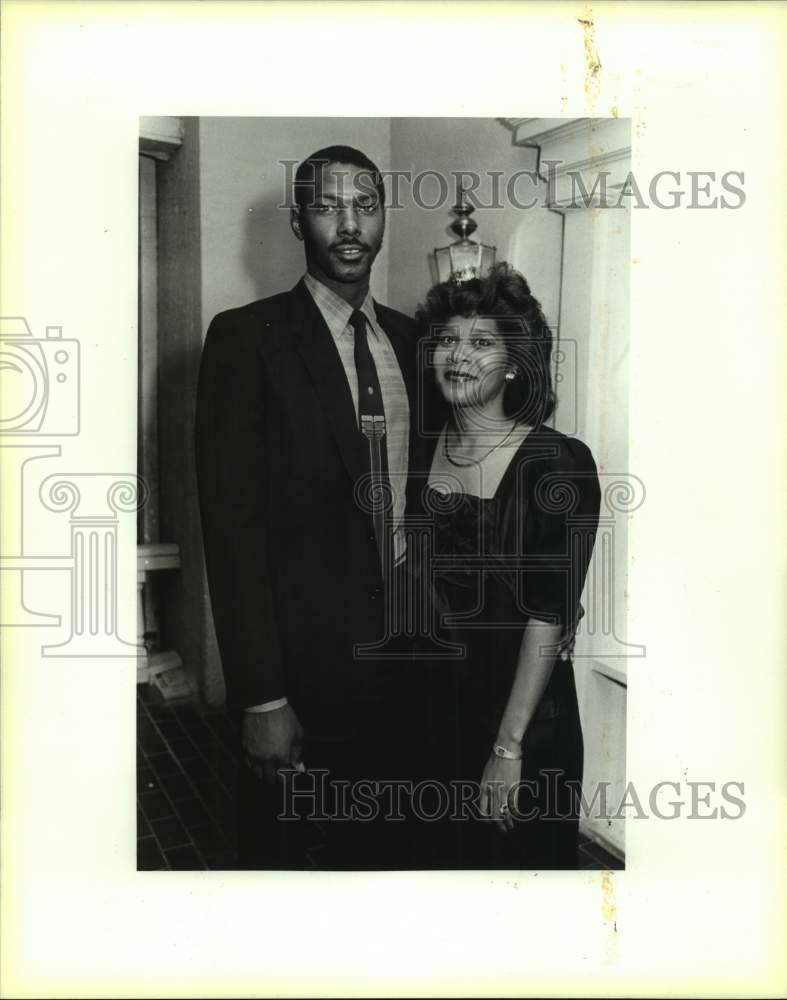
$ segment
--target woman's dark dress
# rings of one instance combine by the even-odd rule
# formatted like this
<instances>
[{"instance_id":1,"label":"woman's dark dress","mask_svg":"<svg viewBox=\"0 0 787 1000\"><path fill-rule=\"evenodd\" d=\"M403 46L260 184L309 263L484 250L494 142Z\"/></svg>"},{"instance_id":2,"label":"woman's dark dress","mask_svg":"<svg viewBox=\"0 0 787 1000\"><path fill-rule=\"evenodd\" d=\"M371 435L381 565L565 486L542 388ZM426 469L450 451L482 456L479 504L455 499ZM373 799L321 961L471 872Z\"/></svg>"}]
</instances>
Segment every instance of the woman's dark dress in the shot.
<instances>
[{"instance_id":1,"label":"woman's dark dress","mask_svg":"<svg viewBox=\"0 0 787 1000\"><path fill-rule=\"evenodd\" d=\"M423 491L424 510L434 519L434 559L430 582L440 637L466 647L463 658L426 661L428 679L421 730L425 734L423 778L449 783L480 781L513 683L524 627L530 617L574 627L579 611L579 600L594 542L599 510L599 484L593 457L584 443L544 427L530 433L516 452L491 500L458 493L443 494L428 486ZM578 811L583 761L583 745L572 666L567 656L556 660L551 677L524 737L522 781L534 782L521 790L518 801L519 819L513 833L503 834L489 821L474 819L432 822L423 839L429 868L576 868L577 860Z\"/></svg>"}]
</instances>

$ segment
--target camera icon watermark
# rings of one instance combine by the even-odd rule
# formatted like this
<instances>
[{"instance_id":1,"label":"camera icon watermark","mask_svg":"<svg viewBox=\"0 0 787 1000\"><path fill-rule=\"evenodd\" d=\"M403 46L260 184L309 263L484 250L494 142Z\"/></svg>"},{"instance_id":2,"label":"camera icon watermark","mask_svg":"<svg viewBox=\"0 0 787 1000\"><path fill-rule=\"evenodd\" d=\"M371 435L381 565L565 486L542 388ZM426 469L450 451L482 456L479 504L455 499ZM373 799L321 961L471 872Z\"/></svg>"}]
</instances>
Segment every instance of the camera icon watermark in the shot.
<instances>
[{"instance_id":1,"label":"camera icon watermark","mask_svg":"<svg viewBox=\"0 0 787 1000\"><path fill-rule=\"evenodd\" d=\"M31 483L40 479L40 463L61 459L64 446L51 438L76 437L80 432L80 345L76 339L62 337L62 326L47 326L44 338L35 338L25 317L0 317L0 459L3 471L4 543L0 560L0 627L68 627L64 639L41 646L42 655L52 657L84 656L139 657L145 652L138 642L128 642L119 635L120 530L122 516L134 513L147 500L147 486L134 474L65 468L46 476L37 489ZM42 576L56 573L68 581L66 616L36 609L30 596ZM68 513L69 542L65 545L40 544L41 528L62 512Z\"/></svg>"},{"instance_id":2,"label":"camera icon watermark","mask_svg":"<svg viewBox=\"0 0 787 1000\"><path fill-rule=\"evenodd\" d=\"M79 389L80 355L78 340L62 338L62 326L47 326L44 338L35 338L24 316L0 318L0 435L29 436L73 436L79 434L80 422Z\"/></svg>"}]
</instances>

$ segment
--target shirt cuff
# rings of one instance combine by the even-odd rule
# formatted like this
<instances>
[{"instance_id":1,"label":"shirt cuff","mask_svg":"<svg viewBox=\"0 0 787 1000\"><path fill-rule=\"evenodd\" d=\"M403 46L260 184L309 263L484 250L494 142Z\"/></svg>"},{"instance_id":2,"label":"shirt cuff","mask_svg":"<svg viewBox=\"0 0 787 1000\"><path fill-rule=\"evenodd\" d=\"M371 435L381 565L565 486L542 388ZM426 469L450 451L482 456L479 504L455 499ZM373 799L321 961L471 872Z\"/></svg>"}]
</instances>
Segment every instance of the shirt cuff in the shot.
<instances>
[{"instance_id":1,"label":"shirt cuff","mask_svg":"<svg viewBox=\"0 0 787 1000\"><path fill-rule=\"evenodd\" d=\"M288 699L284 697L278 699L257 705L246 707L243 711L251 713L263 713L273 711L288 705Z\"/></svg>"}]
</instances>

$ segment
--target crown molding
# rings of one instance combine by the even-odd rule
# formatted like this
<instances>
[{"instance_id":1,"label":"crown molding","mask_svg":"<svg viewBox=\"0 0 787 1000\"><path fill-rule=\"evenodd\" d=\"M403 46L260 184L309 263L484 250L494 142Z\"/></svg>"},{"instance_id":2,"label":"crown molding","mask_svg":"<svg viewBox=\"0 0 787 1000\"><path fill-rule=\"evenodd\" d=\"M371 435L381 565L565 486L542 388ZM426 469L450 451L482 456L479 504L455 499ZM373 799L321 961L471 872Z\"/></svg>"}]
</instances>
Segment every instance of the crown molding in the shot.
<instances>
[{"instance_id":1,"label":"crown molding","mask_svg":"<svg viewBox=\"0 0 787 1000\"><path fill-rule=\"evenodd\" d=\"M513 133L522 124L538 120L539 119L525 118L500 118L496 119L506 128Z\"/></svg>"},{"instance_id":2,"label":"crown molding","mask_svg":"<svg viewBox=\"0 0 787 1000\"><path fill-rule=\"evenodd\" d=\"M588 123L593 123L593 119L580 118L576 119L545 119L521 119L514 132L513 144L524 146L539 146L568 140L574 136L587 131Z\"/></svg>"},{"instance_id":3,"label":"crown molding","mask_svg":"<svg viewBox=\"0 0 787 1000\"><path fill-rule=\"evenodd\" d=\"M513 145L538 149L539 173L542 179L553 181L549 186L549 207L561 210L601 206L605 201L597 196L577 203L578 174L586 191L591 192L602 182L609 192L622 187L630 170L631 146L630 120L618 118L553 119L501 119L501 123L513 134Z\"/></svg>"},{"instance_id":4,"label":"crown molding","mask_svg":"<svg viewBox=\"0 0 787 1000\"><path fill-rule=\"evenodd\" d=\"M182 144L184 133L183 124L181 118L158 116L141 116L140 121L139 153L161 160L169 160Z\"/></svg>"},{"instance_id":5,"label":"crown molding","mask_svg":"<svg viewBox=\"0 0 787 1000\"><path fill-rule=\"evenodd\" d=\"M620 161L630 160L631 147L623 147L569 163L561 163L554 171L556 176L571 172L580 172L614 164Z\"/></svg>"}]
</instances>

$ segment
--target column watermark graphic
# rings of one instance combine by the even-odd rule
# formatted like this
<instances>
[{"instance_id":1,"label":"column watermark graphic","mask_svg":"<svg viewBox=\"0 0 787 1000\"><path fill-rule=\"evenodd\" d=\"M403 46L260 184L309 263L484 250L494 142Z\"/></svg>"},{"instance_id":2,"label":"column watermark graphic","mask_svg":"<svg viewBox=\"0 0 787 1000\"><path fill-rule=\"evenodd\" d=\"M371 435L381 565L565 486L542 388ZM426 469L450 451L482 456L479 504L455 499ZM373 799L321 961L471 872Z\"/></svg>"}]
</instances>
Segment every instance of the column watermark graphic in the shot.
<instances>
[{"instance_id":1,"label":"column watermark graphic","mask_svg":"<svg viewBox=\"0 0 787 1000\"><path fill-rule=\"evenodd\" d=\"M80 384L80 345L77 339L63 337L62 326L47 326L44 338L35 338L25 317L0 317L0 377L2 381L2 411L0 415L0 453L3 469L2 491L4 522L0 568L3 598L0 628L67 628L67 636L61 641L41 644L43 657L138 657L146 651L135 642L126 640L119 633L118 594L122 567L118 542L122 517L134 514L147 499L147 487L134 473L57 472L45 477L36 492L30 485L42 462L62 461L64 445L56 439L76 437L81 431ZM30 606L28 591L33 574L63 573L68 578L67 618ZM64 543L54 551L36 553L31 511L38 516L43 510L56 517Z\"/></svg>"}]
</instances>

